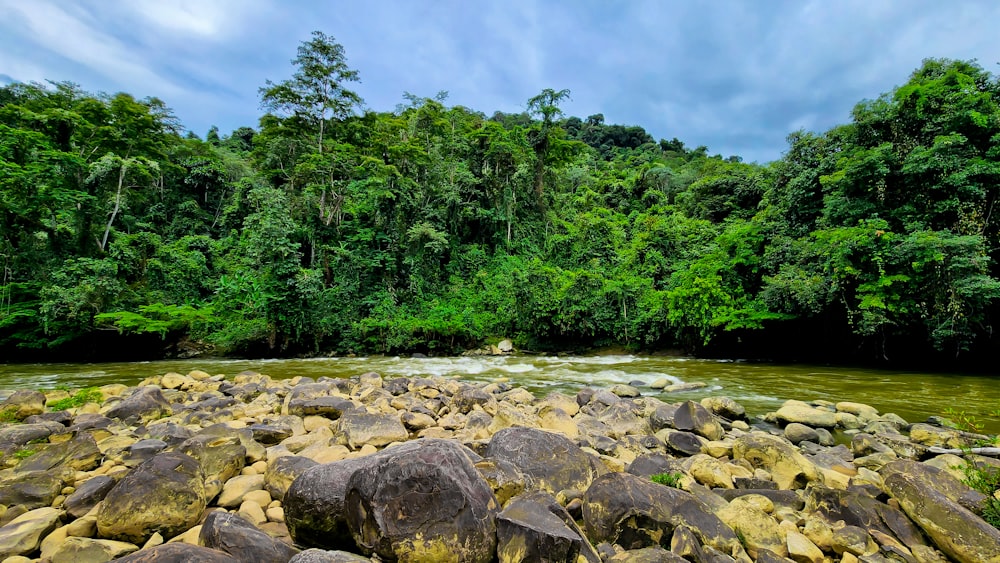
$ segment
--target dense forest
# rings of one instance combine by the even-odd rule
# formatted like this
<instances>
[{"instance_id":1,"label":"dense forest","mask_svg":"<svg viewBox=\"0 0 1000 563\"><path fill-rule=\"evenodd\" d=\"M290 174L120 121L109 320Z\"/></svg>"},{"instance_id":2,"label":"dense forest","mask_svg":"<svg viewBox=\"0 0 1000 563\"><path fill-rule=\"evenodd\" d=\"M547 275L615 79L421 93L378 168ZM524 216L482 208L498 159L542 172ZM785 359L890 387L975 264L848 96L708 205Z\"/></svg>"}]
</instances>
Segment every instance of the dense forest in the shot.
<instances>
[{"instance_id":1,"label":"dense forest","mask_svg":"<svg viewBox=\"0 0 1000 563\"><path fill-rule=\"evenodd\" d=\"M445 92L431 98L406 94L394 112L368 111L351 87L359 78L339 43L319 32L300 46L288 78L260 88L263 115L256 127L187 135L163 100L86 93L73 83L13 84L0 88L0 356L6 359L140 357L208 352L255 356L419 352L448 355L505 335L527 350L577 350L598 345L716 355L850 362L987 361L999 350L991 322L1000 316L1000 80L973 62L928 59L901 87L855 106L849 123L822 133L792 132L782 159L762 166L688 147L678 139L656 141L642 127L606 124L602 115L567 117L560 108L570 92L547 89L529 100L522 114L485 113L448 104Z\"/></svg>"}]
</instances>

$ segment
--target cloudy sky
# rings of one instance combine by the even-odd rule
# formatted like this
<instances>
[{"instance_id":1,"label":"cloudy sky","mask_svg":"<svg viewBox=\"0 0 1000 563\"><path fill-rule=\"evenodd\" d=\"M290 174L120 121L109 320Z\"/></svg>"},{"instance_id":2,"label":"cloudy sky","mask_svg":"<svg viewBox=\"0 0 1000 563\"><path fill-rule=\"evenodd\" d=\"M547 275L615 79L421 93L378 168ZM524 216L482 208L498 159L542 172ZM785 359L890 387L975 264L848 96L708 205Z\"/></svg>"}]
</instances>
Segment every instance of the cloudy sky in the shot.
<instances>
[{"instance_id":1,"label":"cloudy sky","mask_svg":"<svg viewBox=\"0 0 1000 563\"><path fill-rule=\"evenodd\" d=\"M447 89L448 100L485 113L523 111L526 100L547 88L572 90L571 100L563 105L567 115L605 114L606 122L644 126L656 139L677 137L690 146L708 145L710 152L764 162L781 157L787 133L799 129L822 131L848 120L853 104L899 86L926 57L976 59L991 72L1000 72L999 2L992 0L743 0L369 0L363 1L247 0L0 0L0 81L74 81L87 90L161 97L186 127L203 137L213 123L226 133L242 125L255 126L260 113L257 89L268 79L279 81L291 76L296 47L316 29L332 36L345 47L349 65L360 72L362 81L355 89L372 110L392 110L407 92L428 97Z\"/></svg>"}]
</instances>

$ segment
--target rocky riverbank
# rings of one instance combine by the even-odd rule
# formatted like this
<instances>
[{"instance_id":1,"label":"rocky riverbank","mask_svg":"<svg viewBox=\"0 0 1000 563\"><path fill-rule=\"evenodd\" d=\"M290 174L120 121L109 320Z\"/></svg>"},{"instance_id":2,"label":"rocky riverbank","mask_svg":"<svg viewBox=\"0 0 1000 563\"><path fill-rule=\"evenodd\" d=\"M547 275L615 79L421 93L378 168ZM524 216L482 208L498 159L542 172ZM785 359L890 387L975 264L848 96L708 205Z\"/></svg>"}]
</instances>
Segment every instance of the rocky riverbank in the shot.
<instances>
[{"instance_id":1,"label":"rocky riverbank","mask_svg":"<svg viewBox=\"0 0 1000 563\"><path fill-rule=\"evenodd\" d=\"M987 498L961 483L963 464L997 465L993 458L939 452L941 448L962 452L986 438L942 426L937 420L914 424L862 404L789 401L776 412L752 419L739 404L722 396L671 404L667 393L624 385L539 397L505 383L476 384L447 378L384 378L370 372L351 379L299 378L278 381L247 371L231 378L196 372L151 377L135 388L112 384L90 393L17 391L0 406L0 562L204 561L209 562L495 561L774 562L1000 562L1000 533L981 518Z\"/></svg>"}]
</instances>

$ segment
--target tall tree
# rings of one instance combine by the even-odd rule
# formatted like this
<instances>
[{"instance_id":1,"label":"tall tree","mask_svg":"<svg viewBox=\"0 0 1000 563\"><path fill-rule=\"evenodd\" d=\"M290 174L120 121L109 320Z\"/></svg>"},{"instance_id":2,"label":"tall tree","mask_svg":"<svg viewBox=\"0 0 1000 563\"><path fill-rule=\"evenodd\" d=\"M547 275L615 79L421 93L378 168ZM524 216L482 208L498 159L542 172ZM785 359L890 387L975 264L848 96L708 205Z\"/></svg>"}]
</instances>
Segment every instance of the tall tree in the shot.
<instances>
[{"instance_id":1,"label":"tall tree","mask_svg":"<svg viewBox=\"0 0 1000 563\"><path fill-rule=\"evenodd\" d=\"M303 42L298 49L296 58L291 61L298 68L291 78L276 84L267 79L266 85L259 90L263 107L268 110L287 114L303 121L317 130L317 151L322 153L327 119L341 119L347 117L363 102L360 96L353 91L346 88L345 83L359 82L359 73L347 65L344 48L331 37L315 30L310 41Z\"/></svg>"}]
</instances>

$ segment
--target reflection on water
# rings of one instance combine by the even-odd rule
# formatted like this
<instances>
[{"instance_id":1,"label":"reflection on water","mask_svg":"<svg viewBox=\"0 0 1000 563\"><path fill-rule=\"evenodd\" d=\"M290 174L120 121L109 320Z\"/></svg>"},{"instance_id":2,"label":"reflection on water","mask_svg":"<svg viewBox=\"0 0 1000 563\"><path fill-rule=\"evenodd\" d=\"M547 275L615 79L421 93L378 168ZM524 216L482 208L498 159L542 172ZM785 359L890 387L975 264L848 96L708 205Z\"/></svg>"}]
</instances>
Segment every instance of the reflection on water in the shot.
<instances>
[{"instance_id":1,"label":"reflection on water","mask_svg":"<svg viewBox=\"0 0 1000 563\"><path fill-rule=\"evenodd\" d=\"M397 357L328 358L276 360L218 360L202 359L100 364L0 364L0 396L18 388L52 388L60 385L77 388L114 383L135 384L148 376L172 371L182 373L195 369L231 376L248 369L282 379L300 376L348 377L372 370L387 378L406 376L446 376L482 382L503 378L524 387L540 396L555 390L573 394L582 387L637 382L648 384L665 377L670 383L703 382L708 387L679 393L660 393L647 388L643 391L670 402L704 397L711 394L731 396L756 415L775 409L786 399L841 401L849 400L871 404L883 412L894 412L913 423L951 408L976 417L992 431L1000 431L1000 420L990 414L1000 407L1000 388L995 377L976 375L934 374L804 365L781 365L735 361L715 361L676 357L621 355L593 356L541 356L409 358Z\"/></svg>"}]
</instances>

